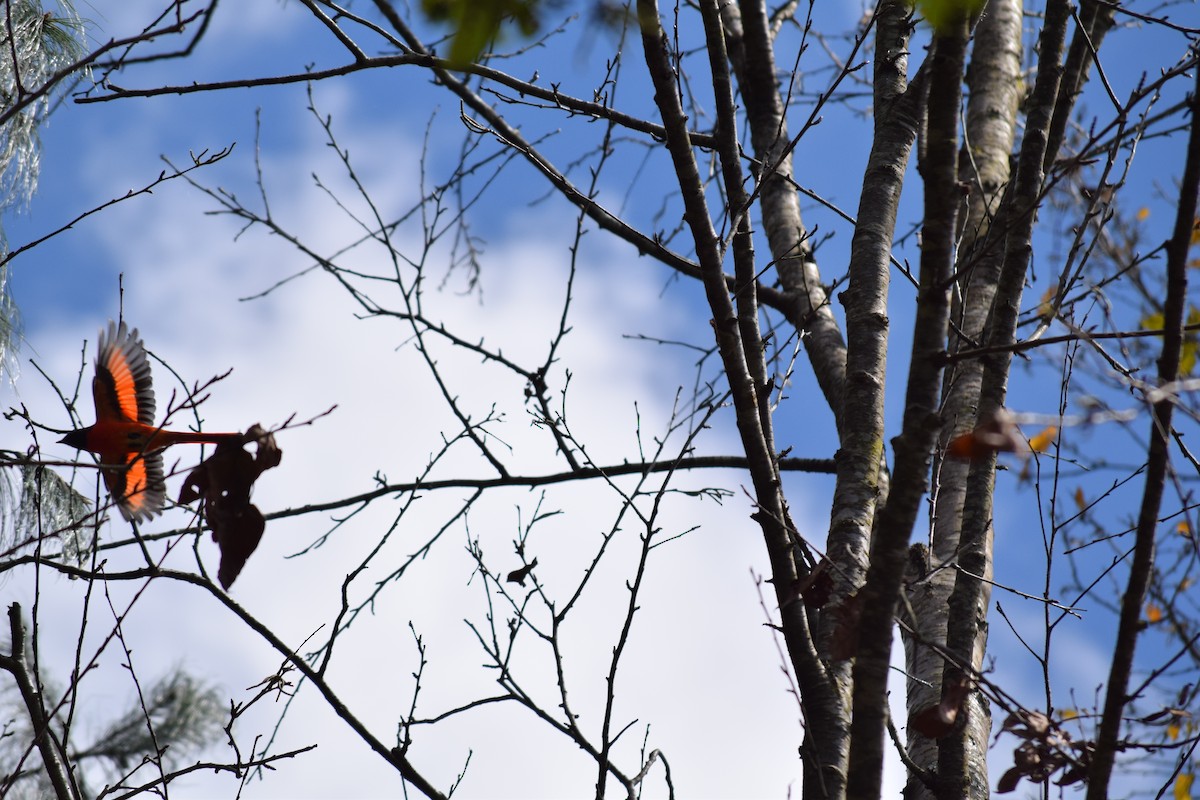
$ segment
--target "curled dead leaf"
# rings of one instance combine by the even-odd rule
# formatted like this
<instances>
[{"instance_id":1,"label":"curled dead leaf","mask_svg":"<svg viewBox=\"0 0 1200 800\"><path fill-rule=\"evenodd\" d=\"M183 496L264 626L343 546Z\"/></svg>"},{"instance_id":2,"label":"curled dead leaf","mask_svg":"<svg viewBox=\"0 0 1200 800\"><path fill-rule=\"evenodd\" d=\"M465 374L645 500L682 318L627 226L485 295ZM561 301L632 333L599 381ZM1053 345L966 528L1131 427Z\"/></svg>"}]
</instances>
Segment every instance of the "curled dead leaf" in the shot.
<instances>
[{"instance_id":1,"label":"curled dead leaf","mask_svg":"<svg viewBox=\"0 0 1200 800\"><path fill-rule=\"evenodd\" d=\"M179 502L183 505L203 498L203 513L221 552L218 578L223 588L229 588L260 541L265 528L265 520L259 509L250 502L250 494L254 483L264 471L279 465L283 456L271 433L256 424L243 434L241 442L219 444L212 455L189 473L180 492ZM243 448L252 441L258 446L253 456Z\"/></svg>"},{"instance_id":2,"label":"curled dead leaf","mask_svg":"<svg viewBox=\"0 0 1200 800\"><path fill-rule=\"evenodd\" d=\"M996 794L1008 793L1016 788L1022 777L1034 783L1046 783L1057 771L1059 775L1055 783L1061 786L1071 785L1086 779L1094 746L1091 742L1072 742L1070 736L1044 713L1033 710L1023 710L1008 714L1000 733L1009 733L1023 740L1014 750L1013 766L1003 774L997 785Z\"/></svg>"},{"instance_id":3,"label":"curled dead leaf","mask_svg":"<svg viewBox=\"0 0 1200 800\"><path fill-rule=\"evenodd\" d=\"M948 735L954 728L964 703L969 695L971 684L964 674L958 673L952 677L948 677L943 683L940 702L915 713L909 720L909 727L929 739L937 739Z\"/></svg>"},{"instance_id":4,"label":"curled dead leaf","mask_svg":"<svg viewBox=\"0 0 1200 800\"><path fill-rule=\"evenodd\" d=\"M782 598L781 607L785 607L798 599L803 599L805 606L812 608L821 608L830 600L834 587L828 559L823 558L808 574L792 582L786 595Z\"/></svg>"},{"instance_id":5,"label":"curled dead leaf","mask_svg":"<svg viewBox=\"0 0 1200 800\"><path fill-rule=\"evenodd\" d=\"M996 792L998 794L1010 793L1015 790L1023 774L1021 770L1016 767L1012 767L1005 772L997 783Z\"/></svg>"},{"instance_id":6,"label":"curled dead leaf","mask_svg":"<svg viewBox=\"0 0 1200 800\"><path fill-rule=\"evenodd\" d=\"M949 442L946 449L946 456L974 461L993 453L1008 452L1027 454L1030 448L1011 413L1004 409L1000 409L988 419L981 422L974 430L956 437Z\"/></svg>"}]
</instances>

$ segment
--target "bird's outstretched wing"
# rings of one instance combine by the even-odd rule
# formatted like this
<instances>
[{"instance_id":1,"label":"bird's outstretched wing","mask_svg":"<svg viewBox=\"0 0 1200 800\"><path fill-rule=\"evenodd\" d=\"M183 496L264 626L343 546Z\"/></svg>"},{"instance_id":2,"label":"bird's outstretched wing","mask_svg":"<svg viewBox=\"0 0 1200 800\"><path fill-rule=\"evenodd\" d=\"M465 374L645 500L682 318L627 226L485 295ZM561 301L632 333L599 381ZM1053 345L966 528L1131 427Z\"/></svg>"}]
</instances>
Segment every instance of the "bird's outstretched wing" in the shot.
<instances>
[{"instance_id":1,"label":"bird's outstretched wing","mask_svg":"<svg viewBox=\"0 0 1200 800\"><path fill-rule=\"evenodd\" d=\"M102 331L99 341L93 390L97 422L126 420L154 426L155 414L155 401L149 362L137 330L129 331L123 320L119 325L110 321L107 331Z\"/></svg>"},{"instance_id":2,"label":"bird's outstretched wing","mask_svg":"<svg viewBox=\"0 0 1200 800\"><path fill-rule=\"evenodd\" d=\"M124 322L118 324L111 321L106 331L102 331L99 340L93 389L98 427L106 422L136 422L146 425L154 426L156 407L149 362L142 342L136 329L129 330ZM105 483L126 520L148 519L158 514L166 501L162 453L130 452L127 444L117 441L97 454L104 465L126 465L102 469Z\"/></svg>"},{"instance_id":3,"label":"bird's outstretched wing","mask_svg":"<svg viewBox=\"0 0 1200 800\"><path fill-rule=\"evenodd\" d=\"M127 466L102 469L103 478L123 517L128 521L147 520L160 513L166 501L163 460L161 452L148 453L129 453L122 456L113 456L120 464L122 459ZM102 463L110 463L108 455L101 454Z\"/></svg>"}]
</instances>

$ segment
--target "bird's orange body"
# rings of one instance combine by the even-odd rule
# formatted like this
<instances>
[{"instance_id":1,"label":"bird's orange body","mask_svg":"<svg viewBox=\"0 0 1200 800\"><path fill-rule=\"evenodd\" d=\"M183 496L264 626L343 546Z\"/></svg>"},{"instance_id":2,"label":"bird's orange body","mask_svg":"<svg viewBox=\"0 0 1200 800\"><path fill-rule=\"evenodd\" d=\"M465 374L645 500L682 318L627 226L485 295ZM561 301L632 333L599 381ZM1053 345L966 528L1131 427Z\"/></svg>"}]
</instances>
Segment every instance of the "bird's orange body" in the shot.
<instances>
[{"instance_id":1,"label":"bird's orange body","mask_svg":"<svg viewBox=\"0 0 1200 800\"><path fill-rule=\"evenodd\" d=\"M98 456L105 483L126 520L148 519L160 512L165 503L165 492L162 450L178 443L218 443L242 440L240 433L203 433L165 430L154 425L155 401L148 359L136 329L129 331L124 323L111 323L100 335L93 388L96 416L95 425L69 432L61 441L76 448L90 451Z\"/></svg>"}]
</instances>

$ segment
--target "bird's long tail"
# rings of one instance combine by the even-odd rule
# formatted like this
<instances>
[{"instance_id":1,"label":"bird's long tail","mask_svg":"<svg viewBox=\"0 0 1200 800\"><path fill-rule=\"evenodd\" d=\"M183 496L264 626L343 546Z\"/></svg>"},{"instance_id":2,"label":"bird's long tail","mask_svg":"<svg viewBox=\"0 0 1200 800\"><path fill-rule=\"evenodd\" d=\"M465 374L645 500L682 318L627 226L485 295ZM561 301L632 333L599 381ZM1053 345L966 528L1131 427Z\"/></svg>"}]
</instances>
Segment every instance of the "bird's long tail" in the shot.
<instances>
[{"instance_id":1,"label":"bird's long tail","mask_svg":"<svg viewBox=\"0 0 1200 800\"><path fill-rule=\"evenodd\" d=\"M205 432L171 431L164 430L159 432L154 436L153 447L164 447L176 444L206 444L239 443L245 438L242 433L215 433Z\"/></svg>"}]
</instances>

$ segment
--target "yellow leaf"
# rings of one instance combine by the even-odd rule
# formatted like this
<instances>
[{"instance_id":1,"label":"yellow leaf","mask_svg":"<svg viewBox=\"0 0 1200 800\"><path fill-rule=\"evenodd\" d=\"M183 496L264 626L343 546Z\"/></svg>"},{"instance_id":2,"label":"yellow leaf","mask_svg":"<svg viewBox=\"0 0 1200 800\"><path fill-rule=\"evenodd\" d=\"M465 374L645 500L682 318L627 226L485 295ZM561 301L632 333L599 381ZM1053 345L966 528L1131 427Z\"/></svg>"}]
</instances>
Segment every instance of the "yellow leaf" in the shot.
<instances>
[{"instance_id":1,"label":"yellow leaf","mask_svg":"<svg viewBox=\"0 0 1200 800\"><path fill-rule=\"evenodd\" d=\"M1190 523L1186 518L1177 524L1176 529L1176 533L1181 536L1188 538L1191 536L1191 528Z\"/></svg>"},{"instance_id":2,"label":"yellow leaf","mask_svg":"<svg viewBox=\"0 0 1200 800\"><path fill-rule=\"evenodd\" d=\"M1159 622L1163 619L1163 613L1162 609L1153 603L1148 603L1146 607L1146 619L1151 624L1155 624Z\"/></svg>"},{"instance_id":3,"label":"yellow leaf","mask_svg":"<svg viewBox=\"0 0 1200 800\"><path fill-rule=\"evenodd\" d=\"M1181 349L1179 371L1180 376L1191 375L1196 365L1199 343L1195 331L1185 332ZM1193 325L1200 324L1200 309L1194 306L1190 306L1185 320L1185 325Z\"/></svg>"},{"instance_id":4,"label":"yellow leaf","mask_svg":"<svg viewBox=\"0 0 1200 800\"><path fill-rule=\"evenodd\" d=\"M1057 435L1058 431L1057 427L1053 426L1047 426L1029 441L1030 450L1037 453L1044 452L1049 445L1053 442Z\"/></svg>"},{"instance_id":5,"label":"yellow leaf","mask_svg":"<svg viewBox=\"0 0 1200 800\"><path fill-rule=\"evenodd\" d=\"M1194 773L1180 773L1176 779L1173 790L1174 800L1192 800L1191 789L1194 779Z\"/></svg>"},{"instance_id":6,"label":"yellow leaf","mask_svg":"<svg viewBox=\"0 0 1200 800\"><path fill-rule=\"evenodd\" d=\"M1200 218L1195 218L1193 225L1193 229L1191 235L1191 246L1200 243Z\"/></svg>"},{"instance_id":7,"label":"yellow leaf","mask_svg":"<svg viewBox=\"0 0 1200 800\"><path fill-rule=\"evenodd\" d=\"M1198 345L1195 339L1189 337L1184 340L1181 346L1178 372L1180 376L1184 376L1191 375L1196 364L1197 360L1197 349Z\"/></svg>"},{"instance_id":8,"label":"yellow leaf","mask_svg":"<svg viewBox=\"0 0 1200 800\"><path fill-rule=\"evenodd\" d=\"M1039 302L1038 309L1039 316L1045 319L1049 319L1053 317L1054 313L1054 300L1056 299L1059 289L1059 284L1056 282L1046 289Z\"/></svg>"},{"instance_id":9,"label":"yellow leaf","mask_svg":"<svg viewBox=\"0 0 1200 800\"><path fill-rule=\"evenodd\" d=\"M1193 330L1185 333L1180 354L1179 375L1191 375L1195 368L1200 349L1200 341ZM1163 312L1153 312L1143 317L1139 322L1139 326L1142 330L1151 331L1164 331L1165 318ZM1200 310L1191 305L1184 324L1191 325L1200 324Z\"/></svg>"},{"instance_id":10,"label":"yellow leaf","mask_svg":"<svg viewBox=\"0 0 1200 800\"><path fill-rule=\"evenodd\" d=\"M1142 207L1137 211L1136 217L1138 221L1143 221L1147 219L1150 215L1150 210L1146 207Z\"/></svg>"},{"instance_id":11,"label":"yellow leaf","mask_svg":"<svg viewBox=\"0 0 1200 800\"><path fill-rule=\"evenodd\" d=\"M1079 510L1082 511L1086 508L1086 499L1082 487L1077 487L1073 495L1073 498Z\"/></svg>"},{"instance_id":12,"label":"yellow leaf","mask_svg":"<svg viewBox=\"0 0 1200 800\"><path fill-rule=\"evenodd\" d=\"M1064 721L1074 719L1079 716L1079 712L1075 709L1071 708L1069 709L1065 709L1061 711L1061 719Z\"/></svg>"},{"instance_id":13,"label":"yellow leaf","mask_svg":"<svg viewBox=\"0 0 1200 800\"><path fill-rule=\"evenodd\" d=\"M1166 726L1166 736L1169 741L1174 741L1178 739L1180 732L1180 727L1178 723L1173 721Z\"/></svg>"}]
</instances>

